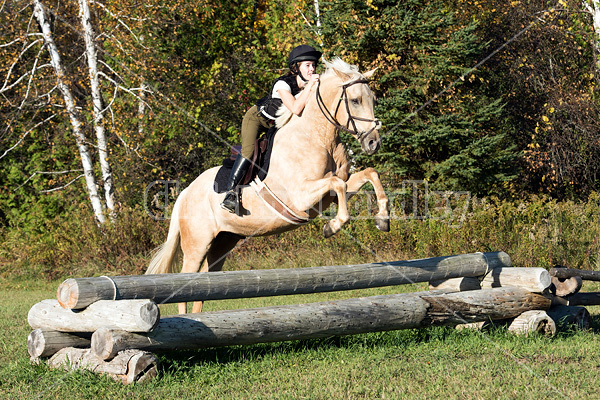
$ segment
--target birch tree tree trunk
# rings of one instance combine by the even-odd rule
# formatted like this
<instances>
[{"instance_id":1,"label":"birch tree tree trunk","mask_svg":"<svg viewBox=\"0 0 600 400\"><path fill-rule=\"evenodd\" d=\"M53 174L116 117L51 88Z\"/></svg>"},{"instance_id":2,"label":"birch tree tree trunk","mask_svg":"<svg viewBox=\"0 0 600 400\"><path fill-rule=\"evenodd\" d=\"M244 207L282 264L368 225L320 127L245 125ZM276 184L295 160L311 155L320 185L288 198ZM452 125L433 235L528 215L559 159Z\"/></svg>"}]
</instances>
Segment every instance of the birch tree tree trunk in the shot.
<instances>
[{"instance_id":1,"label":"birch tree tree trunk","mask_svg":"<svg viewBox=\"0 0 600 400\"><path fill-rule=\"evenodd\" d=\"M144 118L146 111L146 100L145 102L146 95L146 91L150 88L142 81L140 88L140 93L138 103L138 110L137 114L138 118L138 133L140 137L143 137L145 130L145 125Z\"/></svg>"},{"instance_id":2,"label":"birch tree tree trunk","mask_svg":"<svg viewBox=\"0 0 600 400\"><path fill-rule=\"evenodd\" d=\"M595 34L594 42L596 67L598 69L600 69L600 0L584 0L583 3L584 8L591 14L593 23L593 27Z\"/></svg>"},{"instance_id":3,"label":"birch tree tree trunk","mask_svg":"<svg viewBox=\"0 0 600 400\"><path fill-rule=\"evenodd\" d=\"M49 52L52 66L55 71L57 79L57 85L64 99L67 112L68 113L79 152L84 172L87 190L94 214L99 224L104 224L106 220L101 200L98 192L96 179L93 170L93 160L87 145L87 139L82 128L82 118L76 107L72 92L65 79L66 75L51 29L44 7L39 0L33 0L34 10L34 16L38 22L42 30L44 42Z\"/></svg>"},{"instance_id":4,"label":"birch tree tree trunk","mask_svg":"<svg viewBox=\"0 0 600 400\"><path fill-rule=\"evenodd\" d=\"M320 17L319 0L314 0L313 2L314 4L316 20L316 31L318 36L321 43L322 46L323 44L321 36L321 22Z\"/></svg>"},{"instance_id":5,"label":"birch tree tree trunk","mask_svg":"<svg viewBox=\"0 0 600 400\"><path fill-rule=\"evenodd\" d=\"M83 30L89 74L93 104L94 128L96 134L100 165L101 169L106 204L111 220L116 219L112 170L108 158L108 150L104 120L105 109L103 103L99 75L97 66L98 58L94 29L91 22L91 18L88 0L79 0L79 14Z\"/></svg>"}]
</instances>

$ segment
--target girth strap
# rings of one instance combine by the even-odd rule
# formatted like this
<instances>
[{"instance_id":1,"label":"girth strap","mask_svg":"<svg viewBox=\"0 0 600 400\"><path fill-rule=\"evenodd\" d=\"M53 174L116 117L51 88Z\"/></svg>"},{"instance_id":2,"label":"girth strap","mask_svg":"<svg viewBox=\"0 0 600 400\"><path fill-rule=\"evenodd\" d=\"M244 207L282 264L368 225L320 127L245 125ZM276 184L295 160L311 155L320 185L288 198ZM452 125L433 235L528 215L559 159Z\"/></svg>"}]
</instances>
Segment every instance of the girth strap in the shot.
<instances>
[{"instance_id":1,"label":"girth strap","mask_svg":"<svg viewBox=\"0 0 600 400\"><path fill-rule=\"evenodd\" d=\"M288 222L295 225L299 225L307 223L311 220L309 216L306 212L297 212L291 209L276 196L260 179L257 178L249 185L253 187L257 195L264 201L268 208L269 208L276 213L283 219Z\"/></svg>"}]
</instances>

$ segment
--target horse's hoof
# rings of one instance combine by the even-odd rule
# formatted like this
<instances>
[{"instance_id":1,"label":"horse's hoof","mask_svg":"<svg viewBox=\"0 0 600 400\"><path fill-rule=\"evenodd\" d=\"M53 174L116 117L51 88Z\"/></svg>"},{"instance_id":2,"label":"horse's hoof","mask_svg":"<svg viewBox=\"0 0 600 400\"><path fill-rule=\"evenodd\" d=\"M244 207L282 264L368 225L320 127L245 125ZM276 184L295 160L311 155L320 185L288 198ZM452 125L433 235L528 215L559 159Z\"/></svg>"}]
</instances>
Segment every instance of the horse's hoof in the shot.
<instances>
[{"instance_id":1,"label":"horse's hoof","mask_svg":"<svg viewBox=\"0 0 600 400\"><path fill-rule=\"evenodd\" d=\"M323 234L325 238L328 238L332 236L336 233L331 227L329 223L327 223L326 225L325 223L323 230Z\"/></svg>"},{"instance_id":2,"label":"horse's hoof","mask_svg":"<svg viewBox=\"0 0 600 400\"><path fill-rule=\"evenodd\" d=\"M390 221L389 217L385 217L387 218L375 218L375 224L377 228L378 229L383 232L389 232L390 230Z\"/></svg>"}]
</instances>

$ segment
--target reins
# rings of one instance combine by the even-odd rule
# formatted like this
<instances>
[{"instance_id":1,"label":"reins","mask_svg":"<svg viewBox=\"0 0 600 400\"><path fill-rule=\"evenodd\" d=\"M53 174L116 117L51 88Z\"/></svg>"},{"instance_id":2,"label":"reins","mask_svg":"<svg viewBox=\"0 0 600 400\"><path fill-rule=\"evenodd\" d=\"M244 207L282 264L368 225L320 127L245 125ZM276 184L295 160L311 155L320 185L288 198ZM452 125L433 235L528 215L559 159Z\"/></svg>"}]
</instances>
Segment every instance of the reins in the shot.
<instances>
[{"instance_id":1,"label":"reins","mask_svg":"<svg viewBox=\"0 0 600 400\"><path fill-rule=\"evenodd\" d=\"M346 91L348 87L357 84L367 84L370 82L366 79L358 79L342 85L342 93L340 97L334 113L332 114L324 103L320 93L320 80L316 90L317 103L322 113L328 121L338 129L340 129L355 135L360 142L364 137L370 134L373 130L377 129L381 126L381 122L377 119L370 119L354 116L351 114L347 95ZM336 118L337 113L341 105L342 99L344 99L346 109L348 116L348 120L345 126L341 125ZM358 132L355 121L371 122L375 125L368 131ZM352 124L352 129L350 129L350 124Z\"/></svg>"}]
</instances>

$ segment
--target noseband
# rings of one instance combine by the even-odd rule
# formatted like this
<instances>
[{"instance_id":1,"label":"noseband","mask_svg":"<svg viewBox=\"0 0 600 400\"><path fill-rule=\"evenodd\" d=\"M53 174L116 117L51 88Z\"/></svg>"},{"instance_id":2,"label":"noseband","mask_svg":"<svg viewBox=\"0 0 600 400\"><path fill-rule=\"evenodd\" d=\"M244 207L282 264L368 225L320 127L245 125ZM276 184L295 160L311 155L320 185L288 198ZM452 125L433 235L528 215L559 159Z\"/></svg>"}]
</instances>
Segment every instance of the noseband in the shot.
<instances>
[{"instance_id":1,"label":"noseband","mask_svg":"<svg viewBox=\"0 0 600 400\"><path fill-rule=\"evenodd\" d=\"M360 79L344 84L342 87L342 93L340 97L334 113L333 114L329 111L322 98L320 92L320 80L318 84L316 92L317 102L321 111L327 120L338 129L343 130L352 134L360 141L367 136L373 131L381 127L381 122L377 119L369 119L352 116L349 105L348 97L346 92L348 87L357 84L367 84L370 82L366 79ZM348 116L348 120L345 127L343 126L337 121L336 116L341 104L343 98ZM375 124L369 131L363 132L358 132L355 121L371 122ZM350 124L352 124L352 129L350 129Z\"/></svg>"}]
</instances>

